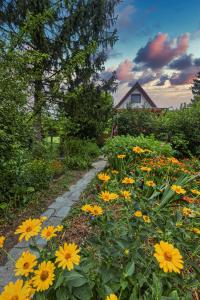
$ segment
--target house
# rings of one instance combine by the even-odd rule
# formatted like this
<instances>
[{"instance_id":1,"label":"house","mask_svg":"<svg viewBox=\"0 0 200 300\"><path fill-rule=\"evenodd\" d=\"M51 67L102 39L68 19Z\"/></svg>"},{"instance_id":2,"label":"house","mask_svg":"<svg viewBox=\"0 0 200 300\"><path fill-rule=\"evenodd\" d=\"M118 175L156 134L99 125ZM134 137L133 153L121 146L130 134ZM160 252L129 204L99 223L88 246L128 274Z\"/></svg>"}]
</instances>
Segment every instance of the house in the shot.
<instances>
[{"instance_id":1,"label":"house","mask_svg":"<svg viewBox=\"0 0 200 300\"><path fill-rule=\"evenodd\" d=\"M130 108L141 108L158 109L156 105L153 101L141 86L138 81L134 86L130 88L130 89L119 101L115 106L115 109L125 109L129 107Z\"/></svg>"}]
</instances>

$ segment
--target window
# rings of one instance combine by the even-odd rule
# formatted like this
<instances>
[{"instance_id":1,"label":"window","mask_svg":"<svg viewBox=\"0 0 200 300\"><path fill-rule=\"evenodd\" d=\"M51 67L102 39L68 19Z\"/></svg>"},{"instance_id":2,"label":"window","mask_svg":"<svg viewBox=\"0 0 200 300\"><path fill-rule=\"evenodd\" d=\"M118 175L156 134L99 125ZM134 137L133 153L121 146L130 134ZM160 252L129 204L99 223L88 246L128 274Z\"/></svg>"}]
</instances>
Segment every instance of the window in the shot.
<instances>
[{"instance_id":1,"label":"window","mask_svg":"<svg viewBox=\"0 0 200 300\"><path fill-rule=\"evenodd\" d=\"M141 103L141 94L132 94L131 97L131 103Z\"/></svg>"}]
</instances>

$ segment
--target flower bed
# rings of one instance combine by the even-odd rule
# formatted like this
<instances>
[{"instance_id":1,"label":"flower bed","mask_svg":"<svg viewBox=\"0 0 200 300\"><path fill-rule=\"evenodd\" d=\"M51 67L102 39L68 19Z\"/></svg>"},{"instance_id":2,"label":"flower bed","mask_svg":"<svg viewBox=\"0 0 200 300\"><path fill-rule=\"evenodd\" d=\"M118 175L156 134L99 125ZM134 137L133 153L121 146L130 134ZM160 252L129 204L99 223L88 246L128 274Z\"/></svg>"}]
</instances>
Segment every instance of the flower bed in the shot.
<instances>
[{"instance_id":1,"label":"flower bed","mask_svg":"<svg viewBox=\"0 0 200 300\"><path fill-rule=\"evenodd\" d=\"M83 220L92 228L92 233L80 246L74 243L66 242L59 247L57 238L62 230L62 226L42 228L43 219L38 219L25 221L16 231L20 240L33 240L33 244L29 252L25 252L16 263L16 276L22 275L22 279L7 285L0 296L0 300L15 299L25 300L29 299L90 300L102 300L177 299L198 299L200 249L199 248L199 221L200 213L198 209L200 194L198 173L195 166L197 161L190 160L180 161L172 157L158 156L157 152L134 145L134 147L129 147L122 152L118 151L113 156L112 164L104 172L99 174L80 205L76 208L76 212L84 216ZM40 249L34 244L34 237L39 234L48 241L48 247ZM1 236L0 243L3 252L4 238ZM38 257L30 251L38 251Z\"/></svg>"}]
</instances>

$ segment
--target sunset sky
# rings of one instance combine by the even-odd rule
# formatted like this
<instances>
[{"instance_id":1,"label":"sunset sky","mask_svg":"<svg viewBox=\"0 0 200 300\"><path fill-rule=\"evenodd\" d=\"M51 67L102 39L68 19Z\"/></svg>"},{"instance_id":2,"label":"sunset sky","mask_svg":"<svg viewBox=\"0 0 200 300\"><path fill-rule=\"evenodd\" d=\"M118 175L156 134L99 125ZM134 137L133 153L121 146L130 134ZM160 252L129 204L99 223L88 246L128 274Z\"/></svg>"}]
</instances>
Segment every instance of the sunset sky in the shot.
<instances>
[{"instance_id":1,"label":"sunset sky","mask_svg":"<svg viewBox=\"0 0 200 300\"><path fill-rule=\"evenodd\" d=\"M188 103L192 99L191 88L191 82L197 72L200 71L200 0L125 0L118 6L118 19L117 24L119 40L115 45L113 50L109 51L109 58L106 64L106 69L103 75L106 78L114 70L116 70L119 83L118 90L115 96L118 100L123 95L134 82L138 80L156 103L160 107L179 107L182 102Z\"/></svg>"}]
</instances>

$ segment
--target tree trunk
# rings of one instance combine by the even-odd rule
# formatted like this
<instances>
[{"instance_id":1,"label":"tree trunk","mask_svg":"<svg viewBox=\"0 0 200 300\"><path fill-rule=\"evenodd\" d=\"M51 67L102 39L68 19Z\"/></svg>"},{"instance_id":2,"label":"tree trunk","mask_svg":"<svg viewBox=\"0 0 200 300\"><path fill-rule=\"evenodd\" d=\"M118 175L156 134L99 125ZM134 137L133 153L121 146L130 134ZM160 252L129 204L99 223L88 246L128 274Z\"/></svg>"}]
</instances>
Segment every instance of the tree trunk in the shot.
<instances>
[{"instance_id":1,"label":"tree trunk","mask_svg":"<svg viewBox=\"0 0 200 300\"><path fill-rule=\"evenodd\" d=\"M34 104L33 108L34 120L33 127L34 125L34 133L35 141L37 142L41 142L42 140L42 108L43 104L42 89L43 85L42 84L42 80L36 80L34 84L34 90L35 88L34 95Z\"/></svg>"}]
</instances>

